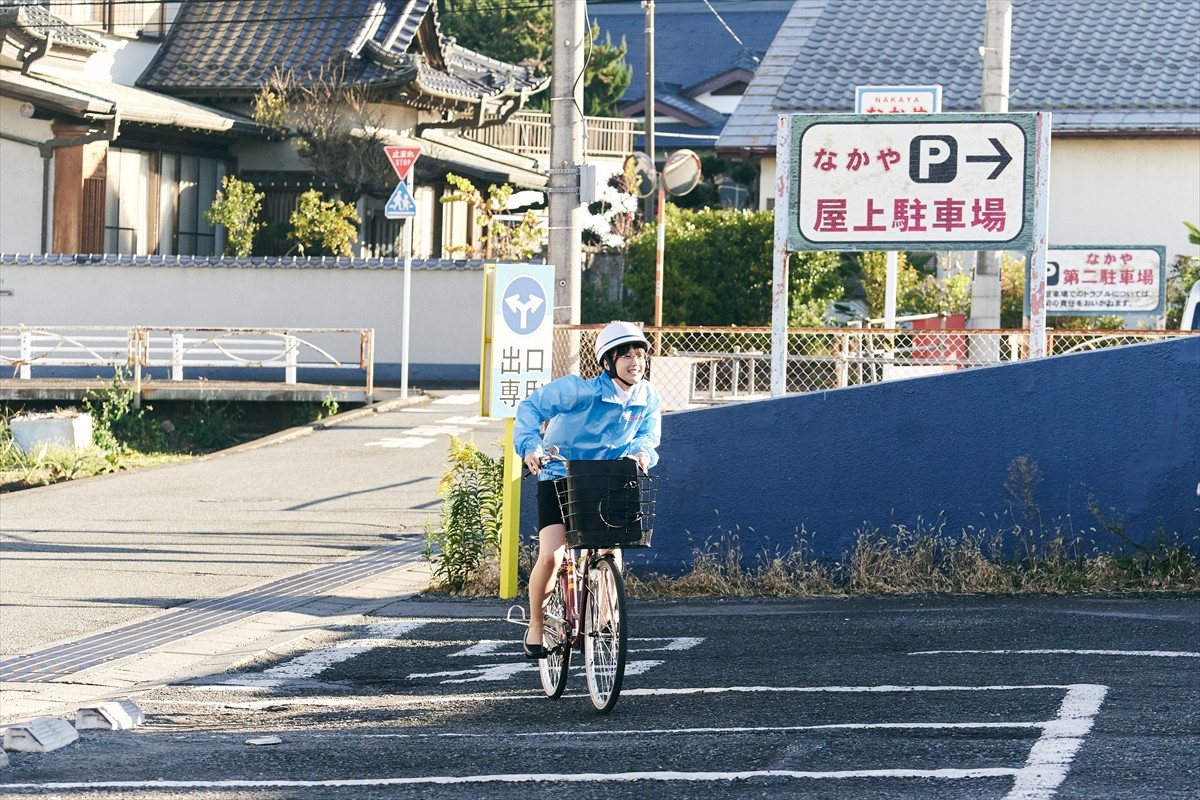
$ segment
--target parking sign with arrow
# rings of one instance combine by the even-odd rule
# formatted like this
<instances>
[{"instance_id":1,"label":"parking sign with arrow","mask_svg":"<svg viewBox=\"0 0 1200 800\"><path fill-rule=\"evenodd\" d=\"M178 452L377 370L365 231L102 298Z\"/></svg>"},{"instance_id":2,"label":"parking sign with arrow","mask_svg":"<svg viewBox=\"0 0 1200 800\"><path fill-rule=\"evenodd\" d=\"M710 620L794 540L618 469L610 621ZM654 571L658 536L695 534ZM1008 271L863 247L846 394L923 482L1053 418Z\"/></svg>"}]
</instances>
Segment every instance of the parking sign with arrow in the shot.
<instances>
[{"instance_id":1,"label":"parking sign with arrow","mask_svg":"<svg viewBox=\"0 0 1200 800\"><path fill-rule=\"evenodd\" d=\"M796 115L792 117L789 250L1027 249L1031 240L1036 136L1034 114L881 115Z\"/></svg>"}]
</instances>

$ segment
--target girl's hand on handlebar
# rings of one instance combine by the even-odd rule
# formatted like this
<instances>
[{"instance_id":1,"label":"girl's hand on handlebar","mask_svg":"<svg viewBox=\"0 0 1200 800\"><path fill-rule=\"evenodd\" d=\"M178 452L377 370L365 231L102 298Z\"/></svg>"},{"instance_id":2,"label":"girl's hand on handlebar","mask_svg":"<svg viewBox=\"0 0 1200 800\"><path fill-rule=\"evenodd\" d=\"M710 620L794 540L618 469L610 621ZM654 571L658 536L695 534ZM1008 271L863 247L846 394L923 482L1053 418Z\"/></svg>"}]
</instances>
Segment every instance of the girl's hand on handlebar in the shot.
<instances>
[{"instance_id":1,"label":"girl's hand on handlebar","mask_svg":"<svg viewBox=\"0 0 1200 800\"><path fill-rule=\"evenodd\" d=\"M543 465L543 457L534 451L525 456L523 460L531 475L537 476Z\"/></svg>"},{"instance_id":2,"label":"girl's hand on handlebar","mask_svg":"<svg viewBox=\"0 0 1200 800\"><path fill-rule=\"evenodd\" d=\"M639 468L643 473L648 475L649 459L649 455L644 452L639 452L630 456L637 464Z\"/></svg>"}]
</instances>

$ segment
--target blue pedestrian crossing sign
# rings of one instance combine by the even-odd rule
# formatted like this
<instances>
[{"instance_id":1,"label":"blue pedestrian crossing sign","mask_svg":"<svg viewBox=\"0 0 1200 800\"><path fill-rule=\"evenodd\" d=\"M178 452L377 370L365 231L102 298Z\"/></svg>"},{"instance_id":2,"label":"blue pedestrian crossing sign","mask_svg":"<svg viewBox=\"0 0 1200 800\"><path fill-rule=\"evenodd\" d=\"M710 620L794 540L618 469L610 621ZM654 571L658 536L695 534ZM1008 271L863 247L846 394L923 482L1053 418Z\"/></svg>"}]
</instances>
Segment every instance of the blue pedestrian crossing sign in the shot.
<instances>
[{"instance_id":1,"label":"blue pedestrian crossing sign","mask_svg":"<svg viewBox=\"0 0 1200 800\"><path fill-rule=\"evenodd\" d=\"M397 184L396 188L390 197L385 208L385 216L390 219L406 218L415 217L417 210L416 204L405 180Z\"/></svg>"}]
</instances>

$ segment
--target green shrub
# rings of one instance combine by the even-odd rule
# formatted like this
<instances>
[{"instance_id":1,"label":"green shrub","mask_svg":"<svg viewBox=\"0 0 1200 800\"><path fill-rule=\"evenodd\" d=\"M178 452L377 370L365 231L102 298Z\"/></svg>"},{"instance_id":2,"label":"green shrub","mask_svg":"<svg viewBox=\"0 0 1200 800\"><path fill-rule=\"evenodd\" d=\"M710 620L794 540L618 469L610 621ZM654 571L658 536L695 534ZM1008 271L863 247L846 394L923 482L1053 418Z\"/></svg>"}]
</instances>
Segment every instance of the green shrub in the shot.
<instances>
[{"instance_id":1,"label":"green shrub","mask_svg":"<svg viewBox=\"0 0 1200 800\"><path fill-rule=\"evenodd\" d=\"M501 522L503 471L503 459L487 456L472 443L452 436L448 465L439 484L438 493L443 500L440 530L427 523L424 550L424 557L435 565L434 578L442 588L455 592L462 590L476 571L488 561L498 559Z\"/></svg>"},{"instance_id":2,"label":"green shrub","mask_svg":"<svg viewBox=\"0 0 1200 800\"><path fill-rule=\"evenodd\" d=\"M242 257L249 256L252 251L255 234L266 225L259 220L264 193L256 192L252 183L242 181L230 174L222 177L222 186L205 216L210 223L223 225L226 229L228 242L224 253Z\"/></svg>"},{"instance_id":3,"label":"green shrub","mask_svg":"<svg viewBox=\"0 0 1200 800\"><path fill-rule=\"evenodd\" d=\"M353 246L357 239L360 220L356 213L353 205L339 200L323 199L321 193L313 188L300 195L298 206L290 218L292 229L291 236L301 255L321 254L353 256Z\"/></svg>"},{"instance_id":4,"label":"green shrub","mask_svg":"<svg viewBox=\"0 0 1200 800\"><path fill-rule=\"evenodd\" d=\"M165 435L159 423L146 415L152 406L135 407L136 392L128 382L128 371L118 366L111 381L99 389L89 391L83 400L83 407L93 418L93 442L103 450L117 454L125 453L132 449L144 452L159 452L165 447Z\"/></svg>"},{"instance_id":5,"label":"green shrub","mask_svg":"<svg viewBox=\"0 0 1200 800\"><path fill-rule=\"evenodd\" d=\"M193 404L180 423L179 430L193 452L208 453L228 448L238 442L239 434L239 420L242 415L241 409L231 403L206 400Z\"/></svg>"}]
</instances>

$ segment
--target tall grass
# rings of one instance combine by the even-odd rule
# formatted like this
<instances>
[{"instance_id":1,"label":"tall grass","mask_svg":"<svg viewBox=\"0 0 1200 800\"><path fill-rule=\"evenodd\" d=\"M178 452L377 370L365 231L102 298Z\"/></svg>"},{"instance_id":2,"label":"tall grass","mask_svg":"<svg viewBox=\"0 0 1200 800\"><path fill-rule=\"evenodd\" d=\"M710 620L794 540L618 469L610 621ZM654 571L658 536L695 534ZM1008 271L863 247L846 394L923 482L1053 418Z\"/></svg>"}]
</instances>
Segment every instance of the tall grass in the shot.
<instances>
[{"instance_id":1,"label":"tall grass","mask_svg":"<svg viewBox=\"0 0 1200 800\"><path fill-rule=\"evenodd\" d=\"M1200 564L1190 547L1164 537L1131 553L1104 552L1061 530L1042 537L1017 528L1006 533L965 531L953 536L940 527L911 529L898 525L886 532L874 529L858 532L851 549L836 561L820 560L810 556L808 542L800 537L798 547L782 554L762 553L749 560L743 557L737 532L729 532L695 550L692 566L680 576L628 574L627 587L631 597L761 596L766 597L894 595L939 593L984 595L1200 591ZM1017 543L1005 550L1004 541Z\"/></svg>"}]
</instances>

